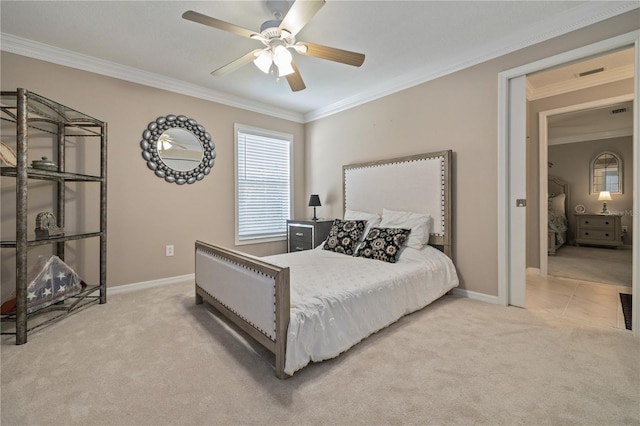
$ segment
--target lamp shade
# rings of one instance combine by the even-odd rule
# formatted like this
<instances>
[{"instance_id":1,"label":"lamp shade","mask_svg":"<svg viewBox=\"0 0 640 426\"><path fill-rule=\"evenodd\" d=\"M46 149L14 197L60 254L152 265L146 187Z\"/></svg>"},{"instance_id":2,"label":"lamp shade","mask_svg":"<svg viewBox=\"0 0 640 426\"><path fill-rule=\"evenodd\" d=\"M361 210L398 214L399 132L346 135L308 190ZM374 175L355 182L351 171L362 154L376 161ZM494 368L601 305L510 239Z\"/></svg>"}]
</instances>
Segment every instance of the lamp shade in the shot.
<instances>
[{"instance_id":1,"label":"lamp shade","mask_svg":"<svg viewBox=\"0 0 640 426\"><path fill-rule=\"evenodd\" d=\"M598 200L601 201L611 201L612 199L609 191L602 191L599 193Z\"/></svg>"},{"instance_id":2,"label":"lamp shade","mask_svg":"<svg viewBox=\"0 0 640 426\"><path fill-rule=\"evenodd\" d=\"M319 195L315 194L312 194L310 197L309 201L308 206L313 207L321 206Z\"/></svg>"},{"instance_id":3,"label":"lamp shade","mask_svg":"<svg viewBox=\"0 0 640 426\"><path fill-rule=\"evenodd\" d=\"M282 66L278 66L278 76L281 77L289 75L295 72L290 62L284 62Z\"/></svg>"},{"instance_id":4,"label":"lamp shade","mask_svg":"<svg viewBox=\"0 0 640 426\"><path fill-rule=\"evenodd\" d=\"M273 58L271 52L267 50L260 52L253 62L258 68L266 74L269 74L270 68L273 62Z\"/></svg>"},{"instance_id":5,"label":"lamp shade","mask_svg":"<svg viewBox=\"0 0 640 426\"><path fill-rule=\"evenodd\" d=\"M282 67L286 65L291 63L292 59L292 55L284 45L278 45L273 48L273 60L278 67Z\"/></svg>"},{"instance_id":6,"label":"lamp shade","mask_svg":"<svg viewBox=\"0 0 640 426\"><path fill-rule=\"evenodd\" d=\"M292 56L288 49L283 45L277 45L273 50L273 62L278 68L278 77L286 76L295 72L291 64L292 60Z\"/></svg>"}]
</instances>

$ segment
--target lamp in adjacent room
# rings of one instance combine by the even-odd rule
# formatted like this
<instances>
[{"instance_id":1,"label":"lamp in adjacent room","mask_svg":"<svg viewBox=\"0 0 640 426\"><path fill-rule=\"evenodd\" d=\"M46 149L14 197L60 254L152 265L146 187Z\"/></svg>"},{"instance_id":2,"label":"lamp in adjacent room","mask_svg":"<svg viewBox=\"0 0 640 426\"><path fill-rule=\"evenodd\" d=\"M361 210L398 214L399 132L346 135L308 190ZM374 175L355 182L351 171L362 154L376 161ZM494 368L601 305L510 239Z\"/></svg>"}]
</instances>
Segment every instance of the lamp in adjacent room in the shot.
<instances>
[{"instance_id":1,"label":"lamp in adjacent room","mask_svg":"<svg viewBox=\"0 0 640 426\"><path fill-rule=\"evenodd\" d=\"M313 221L317 221L318 220L316 216L316 207L321 206L319 195L313 193L310 197L308 205L309 206L314 208L314 212Z\"/></svg>"},{"instance_id":2,"label":"lamp in adjacent room","mask_svg":"<svg viewBox=\"0 0 640 426\"><path fill-rule=\"evenodd\" d=\"M608 214L606 203L606 201L611 201L612 199L609 191L600 191L598 198L599 201L603 201L603 208L601 214Z\"/></svg>"}]
</instances>

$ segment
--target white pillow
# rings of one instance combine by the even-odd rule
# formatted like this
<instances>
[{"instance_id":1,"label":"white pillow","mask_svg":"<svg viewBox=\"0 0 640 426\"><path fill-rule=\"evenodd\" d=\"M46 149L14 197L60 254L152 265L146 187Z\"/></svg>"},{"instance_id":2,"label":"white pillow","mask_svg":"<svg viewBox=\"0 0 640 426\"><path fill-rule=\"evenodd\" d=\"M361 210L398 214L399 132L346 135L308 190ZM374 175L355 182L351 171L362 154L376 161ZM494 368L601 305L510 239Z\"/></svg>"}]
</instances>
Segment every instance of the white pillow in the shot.
<instances>
[{"instance_id":1,"label":"white pillow","mask_svg":"<svg viewBox=\"0 0 640 426\"><path fill-rule=\"evenodd\" d=\"M384 228L400 228L411 229L409 236L405 243L409 247L419 249L428 243L430 232L432 219L430 215L408 212L383 209L382 220L379 227Z\"/></svg>"},{"instance_id":2,"label":"white pillow","mask_svg":"<svg viewBox=\"0 0 640 426\"><path fill-rule=\"evenodd\" d=\"M367 222L365 229L360 239L362 241L372 227L378 227L382 218L378 214L360 211L351 210L347 209L344 214L344 220L366 220Z\"/></svg>"},{"instance_id":3,"label":"white pillow","mask_svg":"<svg viewBox=\"0 0 640 426\"><path fill-rule=\"evenodd\" d=\"M549 202L549 210L553 211L557 211L561 213L563 215L565 215L565 199L566 195L564 194L559 194L559 195L552 197Z\"/></svg>"}]
</instances>

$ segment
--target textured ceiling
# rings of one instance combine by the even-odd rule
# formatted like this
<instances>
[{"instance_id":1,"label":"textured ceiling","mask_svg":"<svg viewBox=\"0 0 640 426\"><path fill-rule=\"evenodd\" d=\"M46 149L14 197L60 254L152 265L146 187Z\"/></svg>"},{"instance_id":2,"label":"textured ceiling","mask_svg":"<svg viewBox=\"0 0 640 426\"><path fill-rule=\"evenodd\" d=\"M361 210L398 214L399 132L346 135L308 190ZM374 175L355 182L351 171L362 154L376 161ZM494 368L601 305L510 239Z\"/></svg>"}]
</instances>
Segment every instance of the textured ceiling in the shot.
<instances>
[{"instance_id":1,"label":"textured ceiling","mask_svg":"<svg viewBox=\"0 0 640 426\"><path fill-rule=\"evenodd\" d=\"M1 7L2 49L24 54L25 49L51 61L148 82L159 87L173 86L217 101L283 116L300 117L301 121L372 99L497 56L639 7L639 2L543 1L494 2L490 1L328 1L298 35L298 40L364 53L366 57L364 64L359 68L295 54L296 62L307 87L304 91L292 93L285 79L279 82L261 72L251 63L228 75L213 78L211 71L261 46L259 42L185 20L180 17L186 10L193 10L253 30L258 30L262 22L272 18L264 1L3 1Z\"/></svg>"}]
</instances>

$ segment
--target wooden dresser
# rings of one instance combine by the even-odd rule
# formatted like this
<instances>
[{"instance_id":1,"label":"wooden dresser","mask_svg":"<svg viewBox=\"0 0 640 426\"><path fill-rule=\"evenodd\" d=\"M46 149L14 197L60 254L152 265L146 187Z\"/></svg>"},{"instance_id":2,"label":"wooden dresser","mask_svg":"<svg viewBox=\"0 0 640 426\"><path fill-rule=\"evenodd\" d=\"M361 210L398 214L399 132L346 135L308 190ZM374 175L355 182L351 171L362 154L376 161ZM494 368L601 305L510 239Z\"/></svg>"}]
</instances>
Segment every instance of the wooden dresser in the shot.
<instances>
[{"instance_id":1,"label":"wooden dresser","mask_svg":"<svg viewBox=\"0 0 640 426\"><path fill-rule=\"evenodd\" d=\"M313 249L323 242L327 237L333 224L333 220L287 220L288 244L288 251L291 252Z\"/></svg>"},{"instance_id":2,"label":"wooden dresser","mask_svg":"<svg viewBox=\"0 0 640 426\"><path fill-rule=\"evenodd\" d=\"M576 245L590 245L620 247L623 245L622 236L621 215L587 214L576 214Z\"/></svg>"}]
</instances>

